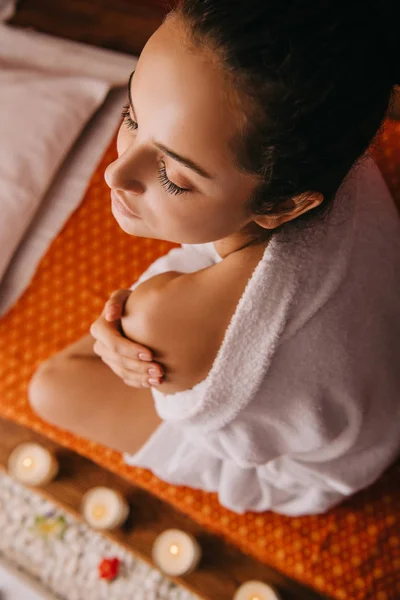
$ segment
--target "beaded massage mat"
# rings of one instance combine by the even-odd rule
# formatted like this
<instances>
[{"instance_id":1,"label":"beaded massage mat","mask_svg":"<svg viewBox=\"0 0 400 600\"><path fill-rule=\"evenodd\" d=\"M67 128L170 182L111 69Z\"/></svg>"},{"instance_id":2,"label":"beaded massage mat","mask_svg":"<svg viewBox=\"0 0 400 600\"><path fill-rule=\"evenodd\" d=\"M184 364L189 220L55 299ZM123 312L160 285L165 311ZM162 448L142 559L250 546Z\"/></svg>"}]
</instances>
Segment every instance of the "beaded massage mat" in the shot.
<instances>
[{"instance_id":1,"label":"beaded massage mat","mask_svg":"<svg viewBox=\"0 0 400 600\"><path fill-rule=\"evenodd\" d=\"M120 229L111 213L109 193L102 176L106 167L116 156L114 140L93 175L81 205L71 216L42 259L28 288L0 323L0 416L30 428L90 459L175 506L207 529L224 538L248 554L322 593L338 600L393 600L400 597L400 463L391 467L375 484L324 515L292 518L272 513L238 515L220 506L216 494L166 484L146 470L127 466L118 453L103 446L78 437L44 422L32 412L27 402L27 384L41 362L87 333L113 290L130 286L152 262L176 245L161 241L130 237ZM400 123L388 120L372 151L397 202L400 207Z\"/></svg>"}]
</instances>

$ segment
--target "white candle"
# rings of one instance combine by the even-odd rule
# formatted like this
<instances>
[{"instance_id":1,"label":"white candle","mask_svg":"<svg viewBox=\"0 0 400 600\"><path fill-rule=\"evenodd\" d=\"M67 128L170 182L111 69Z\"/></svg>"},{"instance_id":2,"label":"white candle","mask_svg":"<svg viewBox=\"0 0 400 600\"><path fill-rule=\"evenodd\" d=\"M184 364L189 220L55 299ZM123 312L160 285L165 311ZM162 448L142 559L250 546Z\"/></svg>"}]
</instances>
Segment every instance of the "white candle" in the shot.
<instances>
[{"instance_id":1,"label":"white candle","mask_svg":"<svg viewBox=\"0 0 400 600\"><path fill-rule=\"evenodd\" d=\"M107 530L116 528L123 524L127 519L129 512L129 506L122 494L110 488L104 487L96 487L89 490L84 496L82 502L82 513L85 519L90 526L96 529Z\"/></svg>"},{"instance_id":2,"label":"white candle","mask_svg":"<svg viewBox=\"0 0 400 600\"><path fill-rule=\"evenodd\" d=\"M194 537L180 530L174 529L169 529L160 534L156 539L153 546L152 553L153 560L155 564L164 574L172 576L180 576L190 574L197 566L201 557L201 549Z\"/></svg>"},{"instance_id":3,"label":"white candle","mask_svg":"<svg viewBox=\"0 0 400 600\"><path fill-rule=\"evenodd\" d=\"M33 486L44 485L50 482L57 474L59 469L59 465L53 453L39 444L35 443L27 443L16 446L10 455L8 461L8 473L13 477L25 484Z\"/></svg>"},{"instance_id":4,"label":"white candle","mask_svg":"<svg viewBox=\"0 0 400 600\"><path fill-rule=\"evenodd\" d=\"M243 584L236 592L232 600L281 600L280 596L278 595L277 591L268 585L259 581L252 580Z\"/></svg>"}]
</instances>

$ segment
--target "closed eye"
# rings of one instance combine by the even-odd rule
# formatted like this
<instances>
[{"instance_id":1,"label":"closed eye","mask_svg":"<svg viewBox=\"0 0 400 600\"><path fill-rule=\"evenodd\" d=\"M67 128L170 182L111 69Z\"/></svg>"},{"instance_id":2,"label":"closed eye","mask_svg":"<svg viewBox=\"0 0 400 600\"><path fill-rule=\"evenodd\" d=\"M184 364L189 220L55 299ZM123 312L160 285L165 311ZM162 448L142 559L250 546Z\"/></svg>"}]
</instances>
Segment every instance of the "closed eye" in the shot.
<instances>
[{"instance_id":1,"label":"closed eye","mask_svg":"<svg viewBox=\"0 0 400 600\"><path fill-rule=\"evenodd\" d=\"M135 130L138 128L138 124L134 121L132 119L130 115L129 107L127 104L125 107L124 105L121 115L123 117L124 121L126 127L131 130Z\"/></svg>"},{"instance_id":2,"label":"closed eye","mask_svg":"<svg viewBox=\"0 0 400 600\"><path fill-rule=\"evenodd\" d=\"M177 195L183 194L189 192L190 190L178 186L171 181L169 179L167 175L164 161L161 161L160 165L158 169L158 178L162 186L166 189L168 193L172 194ZM138 124L131 118L130 114L129 105L124 106L121 115L123 118L125 126L130 130L134 130L138 129Z\"/></svg>"}]
</instances>

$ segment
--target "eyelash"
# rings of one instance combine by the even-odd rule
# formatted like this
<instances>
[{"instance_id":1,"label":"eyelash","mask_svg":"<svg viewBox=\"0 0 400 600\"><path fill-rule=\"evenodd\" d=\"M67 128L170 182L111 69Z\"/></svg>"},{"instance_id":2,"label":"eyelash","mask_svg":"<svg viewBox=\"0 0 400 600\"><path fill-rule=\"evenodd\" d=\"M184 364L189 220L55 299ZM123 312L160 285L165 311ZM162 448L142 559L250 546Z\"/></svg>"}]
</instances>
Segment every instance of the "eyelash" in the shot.
<instances>
[{"instance_id":1,"label":"eyelash","mask_svg":"<svg viewBox=\"0 0 400 600\"><path fill-rule=\"evenodd\" d=\"M160 181L162 186L166 189L168 193L176 195L184 194L191 191L185 188L182 188L170 181L167 175L164 161L163 160L158 169L158 178ZM129 106L124 106L121 115L123 118L126 127L130 130L134 130L138 129L138 124L131 118L129 110Z\"/></svg>"}]
</instances>

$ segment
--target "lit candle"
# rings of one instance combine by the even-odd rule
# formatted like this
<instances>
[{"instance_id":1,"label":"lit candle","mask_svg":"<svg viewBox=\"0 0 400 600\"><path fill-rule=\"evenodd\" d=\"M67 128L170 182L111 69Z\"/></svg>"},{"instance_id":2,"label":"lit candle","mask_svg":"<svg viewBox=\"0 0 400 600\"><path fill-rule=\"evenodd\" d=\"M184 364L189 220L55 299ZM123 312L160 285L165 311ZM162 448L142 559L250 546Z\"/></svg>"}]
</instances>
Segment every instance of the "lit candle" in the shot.
<instances>
[{"instance_id":1,"label":"lit candle","mask_svg":"<svg viewBox=\"0 0 400 600\"><path fill-rule=\"evenodd\" d=\"M53 453L39 444L35 443L25 443L17 446L11 453L8 460L8 473L13 477L25 484L33 486L44 485L50 482L57 475L59 468L59 464Z\"/></svg>"},{"instance_id":2,"label":"lit candle","mask_svg":"<svg viewBox=\"0 0 400 600\"><path fill-rule=\"evenodd\" d=\"M233 600L281 600L280 596L278 595L277 591L268 585L259 581L253 580L247 582L240 586L234 595Z\"/></svg>"},{"instance_id":3,"label":"lit candle","mask_svg":"<svg viewBox=\"0 0 400 600\"><path fill-rule=\"evenodd\" d=\"M107 530L116 528L123 524L127 519L129 512L129 506L123 495L112 489L105 487L96 487L89 490L84 496L82 502L82 513L85 519L90 526L96 529Z\"/></svg>"},{"instance_id":4,"label":"lit candle","mask_svg":"<svg viewBox=\"0 0 400 600\"><path fill-rule=\"evenodd\" d=\"M169 529L160 534L156 539L153 546L152 553L154 563L164 574L172 576L182 576L191 573L197 566L201 557L201 549L194 537L180 530L174 529Z\"/></svg>"}]
</instances>

